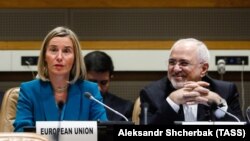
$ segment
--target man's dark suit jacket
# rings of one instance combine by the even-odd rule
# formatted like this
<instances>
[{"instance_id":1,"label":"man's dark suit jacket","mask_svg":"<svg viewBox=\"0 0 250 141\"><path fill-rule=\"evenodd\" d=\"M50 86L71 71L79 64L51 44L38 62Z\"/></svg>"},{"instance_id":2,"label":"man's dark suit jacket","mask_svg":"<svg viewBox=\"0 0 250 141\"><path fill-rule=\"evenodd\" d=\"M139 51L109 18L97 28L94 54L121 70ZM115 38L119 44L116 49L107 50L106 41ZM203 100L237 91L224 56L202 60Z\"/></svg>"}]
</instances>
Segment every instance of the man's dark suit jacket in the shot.
<instances>
[{"instance_id":1,"label":"man's dark suit jacket","mask_svg":"<svg viewBox=\"0 0 250 141\"><path fill-rule=\"evenodd\" d=\"M178 113L176 113L168 103L166 99L171 92L175 91L171 83L166 76L162 79L152 83L147 86L141 90L140 94L141 102L141 109L142 109L140 117L140 123L143 124L144 120L143 105L147 102L149 106L148 115L148 124L174 124L174 121L184 121L183 109L181 105ZM242 112L240 107L239 98L239 94L237 91L236 85L232 83L213 79L207 76L205 76L202 80L210 83L209 89L212 91L217 93L223 98L227 101L228 107L227 111L238 117L241 120L243 120ZM197 120L200 121L235 121L235 119L231 117L226 114L223 118L219 119L214 116L213 112L210 107L206 106L207 105L198 104L198 109Z\"/></svg>"},{"instance_id":2,"label":"man's dark suit jacket","mask_svg":"<svg viewBox=\"0 0 250 141\"><path fill-rule=\"evenodd\" d=\"M133 103L131 101L123 99L115 95L110 93L107 93L103 95L103 102L110 107L119 112L129 119L130 120L132 119L133 105ZM113 121L125 121L125 119L118 115L106 108L105 107L106 111L108 120Z\"/></svg>"}]
</instances>

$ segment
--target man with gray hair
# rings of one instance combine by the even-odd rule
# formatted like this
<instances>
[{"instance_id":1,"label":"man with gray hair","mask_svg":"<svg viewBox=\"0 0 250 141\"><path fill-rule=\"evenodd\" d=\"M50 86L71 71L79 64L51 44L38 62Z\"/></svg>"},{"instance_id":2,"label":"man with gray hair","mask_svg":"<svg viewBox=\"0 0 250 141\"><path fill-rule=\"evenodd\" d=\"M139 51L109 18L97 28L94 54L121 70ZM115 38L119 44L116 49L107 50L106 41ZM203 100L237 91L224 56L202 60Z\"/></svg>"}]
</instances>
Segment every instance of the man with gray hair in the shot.
<instances>
[{"instance_id":1,"label":"man with gray hair","mask_svg":"<svg viewBox=\"0 0 250 141\"><path fill-rule=\"evenodd\" d=\"M209 59L210 57L208 49L204 43L194 38L189 38L187 39L180 39L173 45L170 51L170 56L168 62L168 68L167 77L162 78L162 79L152 83L142 89L140 93L141 105L148 104L147 123L150 124L174 124L175 121L187 121L191 122L196 121L230 121L243 120L242 112L240 107L239 98L239 94L235 84L228 82L213 79L208 76L207 73L209 66ZM145 114L141 110L140 123L145 123ZM233 114L235 117L226 114L226 112ZM140 108L143 110L143 107Z\"/></svg>"}]
</instances>

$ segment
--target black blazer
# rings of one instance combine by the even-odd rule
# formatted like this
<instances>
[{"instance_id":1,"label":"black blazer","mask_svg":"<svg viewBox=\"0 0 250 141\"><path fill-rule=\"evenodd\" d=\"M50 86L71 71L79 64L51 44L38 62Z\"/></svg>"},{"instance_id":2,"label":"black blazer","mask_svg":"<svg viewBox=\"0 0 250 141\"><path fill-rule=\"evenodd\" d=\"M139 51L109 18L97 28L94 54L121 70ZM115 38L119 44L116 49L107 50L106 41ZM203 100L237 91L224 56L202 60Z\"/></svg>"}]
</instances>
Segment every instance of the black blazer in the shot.
<instances>
[{"instance_id":1,"label":"black blazer","mask_svg":"<svg viewBox=\"0 0 250 141\"><path fill-rule=\"evenodd\" d=\"M177 114L171 107L166 100L169 94L175 90L170 82L167 77L163 78L150 84L142 89L140 93L141 105L141 109L143 109L143 105L147 102L149 106L148 113L148 124L174 124L174 121L183 121L184 117L182 107ZM210 90L219 94L223 98L227 101L228 107L228 111L236 116L241 120L243 120L242 112L240 107L239 98L239 94L237 90L236 85L232 83L213 79L207 76L205 76L202 80L210 83ZM207 106L198 103L198 109L197 120L200 121L235 121L235 119L227 115L225 117L218 119L212 114L211 109ZM143 124L144 122L144 114L142 110L141 112L140 119L140 123Z\"/></svg>"},{"instance_id":2,"label":"black blazer","mask_svg":"<svg viewBox=\"0 0 250 141\"><path fill-rule=\"evenodd\" d=\"M103 95L104 103L122 114L130 120L132 119L133 105L133 103L131 101L123 99L115 95L110 93L105 93L107 94ZM125 121L125 119L111 111L110 110L105 108L106 110L108 120L113 121Z\"/></svg>"}]
</instances>

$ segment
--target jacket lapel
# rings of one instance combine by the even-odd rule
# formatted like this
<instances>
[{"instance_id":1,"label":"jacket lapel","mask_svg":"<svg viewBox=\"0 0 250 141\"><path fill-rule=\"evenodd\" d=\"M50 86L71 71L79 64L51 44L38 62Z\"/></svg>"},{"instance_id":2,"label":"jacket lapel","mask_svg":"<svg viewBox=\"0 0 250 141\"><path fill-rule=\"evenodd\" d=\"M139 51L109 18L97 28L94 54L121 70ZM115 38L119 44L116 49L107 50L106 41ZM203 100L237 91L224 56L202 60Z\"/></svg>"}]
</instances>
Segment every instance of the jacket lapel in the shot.
<instances>
[{"instance_id":1,"label":"jacket lapel","mask_svg":"<svg viewBox=\"0 0 250 141\"><path fill-rule=\"evenodd\" d=\"M48 83L43 83L45 84L41 85L41 91L40 91L44 102L43 104L45 116L45 120L50 121L54 121L59 119L59 113L58 109L56 105L55 99L53 95L54 95L52 89L51 85Z\"/></svg>"},{"instance_id":2,"label":"jacket lapel","mask_svg":"<svg viewBox=\"0 0 250 141\"><path fill-rule=\"evenodd\" d=\"M70 85L68 93L68 98L66 103L66 107L64 113L65 111L64 115L64 119L67 120L78 120L80 115L81 110L82 108L81 109L82 104L81 103L82 93L80 89L79 87L78 89L78 85Z\"/></svg>"}]
</instances>

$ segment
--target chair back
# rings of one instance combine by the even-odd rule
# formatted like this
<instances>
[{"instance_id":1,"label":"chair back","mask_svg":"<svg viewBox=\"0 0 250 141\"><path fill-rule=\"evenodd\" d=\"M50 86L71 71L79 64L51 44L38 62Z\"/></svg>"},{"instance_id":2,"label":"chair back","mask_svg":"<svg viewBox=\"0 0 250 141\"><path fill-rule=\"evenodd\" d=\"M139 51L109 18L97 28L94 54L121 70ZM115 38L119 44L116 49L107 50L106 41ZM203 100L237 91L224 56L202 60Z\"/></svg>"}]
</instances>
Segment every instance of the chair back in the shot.
<instances>
[{"instance_id":1,"label":"chair back","mask_svg":"<svg viewBox=\"0 0 250 141\"><path fill-rule=\"evenodd\" d=\"M133 121L135 125L139 125L140 121L140 116L139 118L141 111L140 105L141 105L140 101L140 97L138 97L135 102L134 105L132 116L132 121Z\"/></svg>"},{"instance_id":2,"label":"chair back","mask_svg":"<svg viewBox=\"0 0 250 141\"><path fill-rule=\"evenodd\" d=\"M0 141L47 141L49 140L41 135L34 133L26 133L16 132L14 133L6 132L4 133L0 133Z\"/></svg>"},{"instance_id":3,"label":"chair back","mask_svg":"<svg viewBox=\"0 0 250 141\"><path fill-rule=\"evenodd\" d=\"M14 129L13 124L14 120L15 122L16 114L16 110L17 104L19 93L19 87L13 87L15 88L10 88L10 89L6 91L3 97L1 108L0 115L0 132L13 132Z\"/></svg>"},{"instance_id":4,"label":"chair back","mask_svg":"<svg viewBox=\"0 0 250 141\"><path fill-rule=\"evenodd\" d=\"M250 106L248 106L246 110L246 112L247 122L250 123Z\"/></svg>"}]
</instances>

